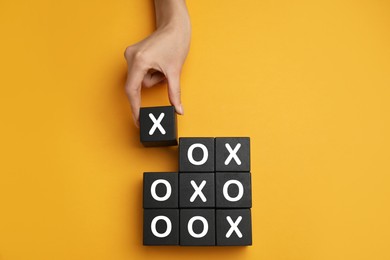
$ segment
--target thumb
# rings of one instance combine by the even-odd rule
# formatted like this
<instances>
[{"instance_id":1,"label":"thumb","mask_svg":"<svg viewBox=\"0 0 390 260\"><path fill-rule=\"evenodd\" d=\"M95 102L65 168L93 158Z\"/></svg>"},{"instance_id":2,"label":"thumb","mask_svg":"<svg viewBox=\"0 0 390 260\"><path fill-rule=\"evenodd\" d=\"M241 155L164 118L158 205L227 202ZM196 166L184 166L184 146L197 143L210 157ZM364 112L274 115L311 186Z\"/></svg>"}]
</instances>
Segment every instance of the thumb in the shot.
<instances>
[{"instance_id":1,"label":"thumb","mask_svg":"<svg viewBox=\"0 0 390 260\"><path fill-rule=\"evenodd\" d=\"M171 104L175 107L176 113L183 115L184 111L183 107L181 103L181 99L180 80L180 74L169 74L167 78L168 84L168 93L169 99Z\"/></svg>"}]
</instances>

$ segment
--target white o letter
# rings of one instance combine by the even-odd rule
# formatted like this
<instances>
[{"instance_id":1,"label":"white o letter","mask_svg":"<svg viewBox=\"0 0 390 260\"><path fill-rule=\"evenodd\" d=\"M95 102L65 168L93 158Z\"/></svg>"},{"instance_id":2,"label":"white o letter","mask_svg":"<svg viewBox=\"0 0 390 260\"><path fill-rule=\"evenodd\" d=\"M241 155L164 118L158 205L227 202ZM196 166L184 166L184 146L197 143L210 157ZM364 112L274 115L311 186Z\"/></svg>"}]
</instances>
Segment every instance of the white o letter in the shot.
<instances>
[{"instance_id":1,"label":"white o letter","mask_svg":"<svg viewBox=\"0 0 390 260\"><path fill-rule=\"evenodd\" d=\"M152 220L151 225L151 230L154 236L155 235L157 237L162 238L166 237L170 234L172 229L172 225L170 220L168 217L164 216L157 216ZM165 232L163 233L159 233L156 229L156 224L158 220L162 220L166 222L167 227Z\"/></svg>"},{"instance_id":2,"label":"white o letter","mask_svg":"<svg viewBox=\"0 0 390 260\"><path fill-rule=\"evenodd\" d=\"M193 144L189 147L187 155L189 160L191 164L196 165L202 165L207 161L208 157L208 151L205 145L198 143L194 143L196 144ZM193 150L196 148L201 148L203 152L203 158L199 161L195 161L193 157Z\"/></svg>"},{"instance_id":3,"label":"white o letter","mask_svg":"<svg viewBox=\"0 0 390 260\"><path fill-rule=\"evenodd\" d=\"M166 180L162 179L158 179L154 181L151 186L151 194L154 199L158 201L163 201L167 200L170 196L172 191L170 183ZM156 193L156 186L161 183L165 185L167 190L165 195L163 197L159 197Z\"/></svg>"},{"instance_id":4,"label":"white o letter","mask_svg":"<svg viewBox=\"0 0 390 260\"><path fill-rule=\"evenodd\" d=\"M229 202L234 202L238 201L243 197L244 189L242 183L237 180L230 180L226 182L223 187L223 194L226 200L231 201ZM228 189L231 184L233 184L237 185L238 189L239 189L238 194L236 197L232 198L228 193Z\"/></svg>"},{"instance_id":5,"label":"white o letter","mask_svg":"<svg viewBox=\"0 0 390 260\"><path fill-rule=\"evenodd\" d=\"M195 238L201 238L205 236L207 234L208 230L208 224L207 220L203 217L201 216L195 216L191 218L188 223L188 231L191 236ZM203 224L203 230L201 233L197 234L193 231L193 222L197 220L200 220Z\"/></svg>"}]
</instances>

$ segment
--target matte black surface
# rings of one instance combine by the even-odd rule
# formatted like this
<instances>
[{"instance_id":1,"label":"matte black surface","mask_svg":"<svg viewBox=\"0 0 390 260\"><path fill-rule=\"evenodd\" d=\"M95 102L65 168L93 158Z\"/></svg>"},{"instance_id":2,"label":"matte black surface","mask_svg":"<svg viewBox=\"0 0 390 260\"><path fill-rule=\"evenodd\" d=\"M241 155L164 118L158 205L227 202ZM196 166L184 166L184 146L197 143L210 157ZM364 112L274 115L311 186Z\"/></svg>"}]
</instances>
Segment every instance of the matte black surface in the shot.
<instances>
[{"instance_id":1,"label":"matte black surface","mask_svg":"<svg viewBox=\"0 0 390 260\"><path fill-rule=\"evenodd\" d=\"M180 209L180 245L189 246L210 246L215 245L216 241L215 240L215 209ZM188 230L188 224L191 218L196 216L200 216L205 218L208 224L208 231L203 238L195 238L191 236ZM193 230L195 234L201 234L204 228L203 223L199 220L195 220L193 223Z\"/></svg>"},{"instance_id":2,"label":"matte black surface","mask_svg":"<svg viewBox=\"0 0 390 260\"><path fill-rule=\"evenodd\" d=\"M144 209L143 237L143 245L179 245L179 209ZM172 226L171 232L165 237L161 238L154 235L151 228L152 220L158 216L163 216L167 217L170 221ZM158 220L156 223L156 231L161 234L167 231L167 223L163 220Z\"/></svg>"},{"instance_id":3,"label":"matte black surface","mask_svg":"<svg viewBox=\"0 0 390 260\"><path fill-rule=\"evenodd\" d=\"M145 172L143 182L143 208L178 208L178 173L174 172ZM158 201L154 199L151 193L151 187L154 181L158 180L159 179L168 181L171 187L171 195L164 201ZM156 185L155 189L157 197L165 197L167 190L165 184L161 183Z\"/></svg>"},{"instance_id":4,"label":"matte black surface","mask_svg":"<svg viewBox=\"0 0 390 260\"><path fill-rule=\"evenodd\" d=\"M180 138L179 149L179 173L173 172L145 172L143 187L144 225L144 245L173 245L194 246L241 246L252 245L252 235L251 212L252 201L250 163L250 139L246 137L222 137L220 138ZM170 234L161 238L153 234L151 227L152 220L159 216L165 216L171 221L172 229ZM168 181L171 188L171 195L164 201L155 200L151 193L151 187L153 182L160 179ZM191 164L188 155L188 151L192 144L202 144L207 148L208 157L204 164L200 165ZM230 201L223 195L224 185L231 180L238 181L243 187L243 197L237 201ZM200 219L193 221L194 236L190 235L188 224L191 218L198 216L204 217L208 224L208 232L201 238L193 237L202 232L204 227ZM227 189L227 195L232 200L238 196L239 188L235 183L231 183ZM190 181L193 181L198 190L204 180L205 184L201 191L206 199L205 203L198 194L193 202L189 201L196 191ZM161 219L156 222L156 234L163 234L167 229L166 221ZM161 183L155 186L156 197L161 199L167 192L166 186ZM195 162L202 160L204 154L201 148L197 147L192 150L192 157ZM237 232L230 228L240 219ZM238 143L240 147L236 153L229 152L229 149L234 151ZM238 159L230 154L236 154L241 163L237 163ZM224 165L228 157L232 158ZM228 150L226 143L230 146ZM160 132L157 128L155 132ZM154 116L158 118L159 114Z\"/></svg>"},{"instance_id":5,"label":"matte black surface","mask_svg":"<svg viewBox=\"0 0 390 260\"><path fill-rule=\"evenodd\" d=\"M214 161L214 153L215 149L214 144L214 138L179 138L179 172L215 172ZM201 144L205 146L208 154L207 159L202 165L195 165L189 161L188 152L190 148L193 144ZM204 153L201 148L197 147L192 150L192 157L195 162L201 162L204 157Z\"/></svg>"},{"instance_id":6,"label":"matte black surface","mask_svg":"<svg viewBox=\"0 0 390 260\"><path fill-rule=\"evenodd\" d=\"M217 137L215 140L216 148L215 146L216 152L216 171L221 172L219 171L238 172L250 172L250 137ZM234 151L236 147L238 148L237 152L232 154L237 154L238 160L234 157L230 156L231 153L226 146L227 144L231 150ZM239 145L239 149L237 146ZM225 162L227 163L225 166Z\"/></svg>"},{"instance_id":7,"label":"matte black surface","mask_svg":"<svg viewBox=\"0 0 390 260\"><path fill-rule=\"evenodd\" d=\"M217 209L216 212L216 244L219 246L237 246L252 245L252 237L251 214L251 209L232 209L228 210L224 209ZM230 220L235 224L240 216L241 220L237 227L241 236L240 238L235 230L229 234L228 233L231 228L231 224L228 222L227 217L230 217ZM229 238L225 236L230 235Z\"/></svg>"},{"instance_id":8,"label":"matte black surface","mask_svg":"<svg viewBox=\"0 0 390 260\"><path fill-rule=\"evenodd\" d=\"M251 208L252 204L251 183L251 176L249 172L216 172L216 208ZM223 188L226 183L231 180L237 180L242 184L243 188L243 194L241 199L237 201L228 201L225 197L223 193ZM238 194L239 190L237 184L228 185L227 193L231 198L235 198Z\"/></svg>"},{"instance_id":9,"label":"matte black surface","mask_svg":"<svg viewBox=\"0 0 390 260\"><path fill-rule=\"evenodd\" d=\"M177 117L173 106L163 106L159 107L144 107L140 109L140 114L139 118L140 124L140 140L143 145L147 147L156 146L172 146L177 145ZM163 134L157 127L151 136L149 133L154 124L154 123L148 114L153 114L154 118L157 120L162 113L164 113L164 116L160 123L162 127L167 133Z\"/></svg>"},{"instance_id":10,"label":"matte black surface","mask_svg":"<svg viewBox=\"0 0 390 260\"><path fill-rule=\"evenodd\" d=\"M179 208L215 208L215 194L214 173L187 173L185 174L179 174ZM206 200L204 203L203 199L197 192L195 199L191 203L191 198L195 192L195 188L191 183L193 180L197 189L200 189L202 182L205 181L203 188L201 190L201 194L203 194Z\"/></svg>"}]
</instances>

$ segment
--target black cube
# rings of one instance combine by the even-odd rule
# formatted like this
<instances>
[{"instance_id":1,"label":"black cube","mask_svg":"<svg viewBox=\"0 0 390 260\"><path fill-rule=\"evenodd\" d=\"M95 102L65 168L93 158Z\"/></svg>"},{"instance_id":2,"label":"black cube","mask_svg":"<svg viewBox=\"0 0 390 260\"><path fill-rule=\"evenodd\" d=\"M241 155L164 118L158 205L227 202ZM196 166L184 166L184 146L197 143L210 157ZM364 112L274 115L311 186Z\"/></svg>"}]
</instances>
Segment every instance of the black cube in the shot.
<instances>
[{"instance_id":1,"label":"black cube","mask_svg":"<svg viewBox=\"0 0 390 260\"><path fill-rule=\"evenodd\" d=\"M214 173L188 173L184 174L179 174L179 208L215 208L215 194Z\"/></svg>"},{"instance_id":2,"label":"black cube","mask_svg":"<svg viewBox=\"0 0 390 260\"><path fill-rule=\"evenodd\" d=\"M250 137L218 137L215 139L216 159L216 163L215 167L217 172L250 172Z\"/></svg>"},{"instance_id":3,"label":"black cube","mask_svg":"<svg viewBox=\"0 0 390 260\"><path fill-rule=\"evenodd\" d=\"M252 245L252 236L251 213L251 209L217 209L216 212L216 234L217 232L216 240L217 240L216 244L219 246L241 246Z\"/></svg>"},{"instance_id":4,"label":"black cube","mask_svg":"<svg viewBox=\"0 0 390 260\"><path fill-rule=\"evenodd\" d=\"M140 123L140 140L142 144L146 147L159 146L174 146L178 144L177 139L177 116L175 112L175 108L172 106L161 106L159 107L144 107L140 109L140 115L139 119Z\"/></svg>"},{"instance_id":5,"label":"black cube","mask_svg":"<svg viewBox=\"0 0 390 260\"><path fill-rule=\"evenodd\" d=\"M178 174L174 172L144 172L143 189L143 207L146 208L178 208Z\"/></svg>"},{"instance_id":6,"label":"black cube","mask_svg":"<svg viewBox=\"0 0 390 260\"><path fill-rule=\"evenodd\" d=\"M251 176L249 172L228 172L224 173L220 172L216 172L216 208L252 208Z\"/></svg>"},{"instance_id":7,"label":"black cube","mask_svg":"<svg viewBox=\"0 0 390 260\"><path fill-rule=\"evenodd\" d=\"M200 138L192 137L188 137L184 138L179 138L179 170L181 173L192 172L215 172L215 149L214 138L204 137Z\"/></svg>"},{"instance_id":8,"label":"black cube","mask_svg":"<svg viewBox=\"0 0 390 260\"><path fill-rule=\"evenodd\" d=\"M180 209L180 245L187 246L211 246L215 245L215 209Z\"/></svg>"},{"instance_id":9,"label":"black cube","mask_svg":"<svg viewBox=\"0 0 390 260\"><path fill-rule=\"evenodd\" d=\"M144 215L143 238L143 245L179 245L179 209L144 209Z\"/></svg>"}]
</instances>

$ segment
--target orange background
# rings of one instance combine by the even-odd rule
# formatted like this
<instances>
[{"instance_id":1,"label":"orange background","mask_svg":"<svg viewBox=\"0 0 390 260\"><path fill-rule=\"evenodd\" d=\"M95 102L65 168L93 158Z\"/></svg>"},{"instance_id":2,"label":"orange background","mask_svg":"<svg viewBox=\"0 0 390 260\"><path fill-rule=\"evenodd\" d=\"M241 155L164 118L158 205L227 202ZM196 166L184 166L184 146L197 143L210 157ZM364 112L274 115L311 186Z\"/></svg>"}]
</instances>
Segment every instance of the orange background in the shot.
<instances>
[{"instance_id":1,"label":"orange background","mask_svg":"<svg viewBox=\"0 0 390 260\"><path fill-rule=\"evenodd\" d=\"M147 171L177 171L177 148L144 148L140 145L138 129L133 126L128 103L123 88L126 75L126 65L123 55L126 46L141 40L154 30L153 2L144 0L93 1L3 0L0 4L0 70L1 163L0 168L0 260L155 259L355 259L390 259L390 187L390 127L390 2L377 0L355 1L290 1L282 0L220 1L198 0L188 2L193 28L191 49L182 74L182 98L186 115L179 118L179 136L250 136L252 144L253 210L253 247L228 248L142 247L142 172ZM143 106L168 105L165 85L143 92Z\"/></svg>"}]
</instances>

